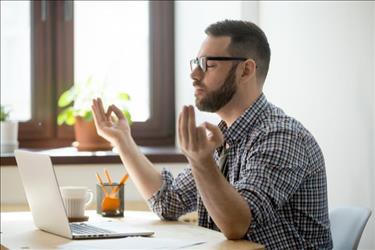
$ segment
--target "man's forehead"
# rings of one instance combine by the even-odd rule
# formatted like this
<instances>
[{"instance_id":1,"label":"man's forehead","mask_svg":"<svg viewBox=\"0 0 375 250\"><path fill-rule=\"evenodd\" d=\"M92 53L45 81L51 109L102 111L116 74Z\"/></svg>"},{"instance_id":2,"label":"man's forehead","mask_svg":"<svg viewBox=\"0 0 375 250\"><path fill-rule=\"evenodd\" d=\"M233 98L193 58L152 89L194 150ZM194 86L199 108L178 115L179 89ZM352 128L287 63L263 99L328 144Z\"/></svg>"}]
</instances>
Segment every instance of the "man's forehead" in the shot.
<instances>
[{"instance_id":1,"label":"man's forehead","mask_svg":"<svg viewBox=\"0 0 375 250\"><path fill-rule=\"evenodd\" d=\"M227 50L227 49L230 43L231 39L229 36L221 36L217 37L211 36L207 36L205 40L203 42L201 46L200 50L198 54L198 57L207 56L226 56L230 54Z\"/></svg>"}]
</instances>

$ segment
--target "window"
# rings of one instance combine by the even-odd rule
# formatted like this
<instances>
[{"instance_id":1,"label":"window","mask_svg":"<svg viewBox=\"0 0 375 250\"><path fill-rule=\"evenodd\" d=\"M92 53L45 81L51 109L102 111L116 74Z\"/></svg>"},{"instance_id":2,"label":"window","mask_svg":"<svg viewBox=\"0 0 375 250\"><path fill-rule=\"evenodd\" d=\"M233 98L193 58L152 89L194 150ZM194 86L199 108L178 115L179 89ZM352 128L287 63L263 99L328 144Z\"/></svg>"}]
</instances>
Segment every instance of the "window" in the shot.
<instances>
[{"instance_id":1,"label":"window","mask_svg":"<svg viewBox=\"0 0 375 250\"><path fill-rule=\"evenodd\" d=\"M25 105L25 103L31 103L31 66L30 61L31 53L30 34L30 21L31 15L30 6L30 2L9 2L3 1L1 4L1 86L1 99L3 104L9 104L6 108L11 110L12 119L21 120L29 120L31 117L31 110L30 105ZM20 94L18 91L19 89L24 89Z\"/></svg>"},{"instance_id":2,"label":"window","mask_svg":"<svg viewBox=\"0 0 375 250\"><path fill-rule=\"evenodd\" d=\"M16 97L23 102L9 99L9 103L17 103L22 106L21 119L19 130L20 147L47 147L70 146L74 138L73 127L57 125L56 118L59 111L57 107L57 97L74 83L94 72L94 77L102 77L112 84L130 79L128 84L113 86L116 90L121 86L135 100L130 108L133 116L132 134L139 145L173 145L174 141L174 19L173 2L135 2L65 1L51 1L9 2L9 6L24 3L18 10L7 8L1 1L2 29L1 65L5 65L4 60L23 60L15 63L18 73L14 75L22 78L22 85L17 86L18 93L13 94L11 87L21 83L3 78L3 72L8 70L2 66L1 90L2 94ZM21 56L3 54L3 39L10 39L11 32L5 33L3 26L12 25L8 30L14 30L17 36L30 37L30 39L16 39L29 42L19 45L23 48ZM3 23L3 10L13 17L15 23L22 23L15 29L12 20ZM90 39L100 39L100 46L95 47L87 45ZM124 41L132 49L125 50L120 46ZM116 30L130 28L127 32L128 36ZM139 10L135 17L129 16ZM109 60L107 65L99 62ZM132 20L132 25L125 26ZM6 104L3 99L1 104Z\"/></svg>"},{"instance_id":3,"label":"window","mask_svg":"<svg viewBox=\"0 0 375 250\"><path fill-rule=\"evenodd\" d=\"M133 115L133 120L145 122L150 116L149 69L150 56L149 49L149 4L145 1L133 2L135 1L115 1L110 3L103 1L74 1L74 83L80 83L85 82L90 75L99 85L105 85L110 95L121 92L127 92L131 95L130 109ZM100 58L100 60L92 60L92 58ZM116 98L108 98L112 100Z\"/></svg>"}]
</instances>

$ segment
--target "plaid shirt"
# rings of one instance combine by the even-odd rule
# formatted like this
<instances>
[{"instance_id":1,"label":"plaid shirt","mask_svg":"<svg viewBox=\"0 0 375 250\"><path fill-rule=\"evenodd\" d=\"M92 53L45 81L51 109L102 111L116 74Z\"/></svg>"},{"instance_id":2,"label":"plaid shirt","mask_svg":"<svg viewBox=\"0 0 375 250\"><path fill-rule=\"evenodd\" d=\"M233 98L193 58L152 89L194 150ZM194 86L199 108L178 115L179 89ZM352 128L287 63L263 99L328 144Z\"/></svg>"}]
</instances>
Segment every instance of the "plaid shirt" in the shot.
<instances>
[{"instance_id":1,"label":"plaid shirt","mask_svg":"<svg viewBox=\"0 0 375 250\"><path fill-rule=\"evenodd\" d=\"M330 226L328 215L327 188L324 158L318 144L310 133L297 121L285 115L283 111L268 102L263 93L254 104L249 108L228 128L224 121L220 122L219 127L223 133L225 141L229 147L227 151L227 180L249 204L253 218L245 238L265 245L267 249L332 249ZM162 169L163 186L148 201L151 208L159 217L169 220L175 220L180 216L188 212L198 210L198 225L211 229L219 230L210 217L197 190L191 170L189 167L174 178L170 172ZM214 158L218 164L223 147L219 147L214 154Z\"/></svg>"}]
</instances>

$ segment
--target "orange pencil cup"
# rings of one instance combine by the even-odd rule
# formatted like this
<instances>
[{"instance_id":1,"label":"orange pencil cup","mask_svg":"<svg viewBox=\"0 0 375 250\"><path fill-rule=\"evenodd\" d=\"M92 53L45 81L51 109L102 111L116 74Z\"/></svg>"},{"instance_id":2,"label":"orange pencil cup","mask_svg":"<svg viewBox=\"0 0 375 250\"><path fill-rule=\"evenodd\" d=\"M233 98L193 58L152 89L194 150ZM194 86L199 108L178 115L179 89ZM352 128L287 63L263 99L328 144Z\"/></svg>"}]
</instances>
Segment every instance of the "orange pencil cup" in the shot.
<instances>
[{"instance_id":1,"label":"orange pencil cup","mask_svg":"<svg viewBox=\"0 0 375 250\"><path fill-rule=\"evenodd\" d=\"M108 183L103 183L103 186L106 192L104 192L103 188L98 184L96 185L97 199L97 213L102 215L104 217L123 217L124 215L124 185L121 185L117 192L113 192L113 191L118 184L119 183L112 183L112 186Z\"/></svg>"}]
</instances>

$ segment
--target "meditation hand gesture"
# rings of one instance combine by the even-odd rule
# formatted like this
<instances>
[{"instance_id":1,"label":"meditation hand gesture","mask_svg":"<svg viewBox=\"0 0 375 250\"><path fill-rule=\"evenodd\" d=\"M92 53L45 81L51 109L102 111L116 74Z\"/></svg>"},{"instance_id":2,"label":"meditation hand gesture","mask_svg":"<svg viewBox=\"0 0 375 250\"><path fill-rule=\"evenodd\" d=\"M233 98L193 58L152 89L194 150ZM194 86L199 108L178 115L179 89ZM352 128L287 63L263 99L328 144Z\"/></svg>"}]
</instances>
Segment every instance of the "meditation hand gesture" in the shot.
<instances>
[{"instance_id":1,"label":"meditation hand gesture","mask_svg":"<svg viewBox=\"0 0 375 250\"><path fill-rule=\"evenodd\" d=\"M208 161L213 161L213 154L215 149L223 144L223 136L219 128L212 124L206 122L201 125L197 127L196 125L194 108L191 106L188 107L184 106L182 111L179 116L178 127L178 133L180 145L182 151L188 159L192 167L201 166ZM210 133L208 135L206 132L207 129Z\"/></svg>"},{"instance_id":2,"label":"meditation hand gesture","mask_svg":"<svg viewBox=\"0 0 375 250\"><path fill-rule=\"evenodd\" d=\"M108 141L114 146L118 146L121 141L126 140L130 136L131 136L130 132L130 128L128 122L120 109L114 105L109 105L107 112L104 111L102 100L99 98L93 99L92 108L93 115L98 135L99 135ZM113 111L114 115L115 113L116 119L111 116Z\"/></svg>"}]
</instances>

